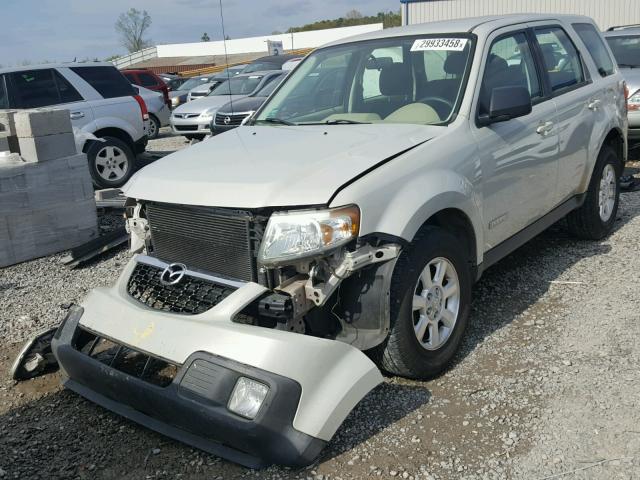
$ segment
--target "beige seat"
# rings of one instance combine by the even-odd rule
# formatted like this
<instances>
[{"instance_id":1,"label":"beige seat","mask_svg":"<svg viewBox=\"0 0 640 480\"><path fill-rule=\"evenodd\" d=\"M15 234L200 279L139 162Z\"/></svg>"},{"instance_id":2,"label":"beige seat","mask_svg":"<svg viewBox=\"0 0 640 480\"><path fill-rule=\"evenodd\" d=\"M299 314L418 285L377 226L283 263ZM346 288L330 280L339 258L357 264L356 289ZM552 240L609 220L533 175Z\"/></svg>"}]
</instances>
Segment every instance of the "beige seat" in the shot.
<instances>
[{"instance_id":1,"label":"beige seat","mask_svg":"<svg viewBox=\"0 0 640 480\"><path fill-rule=\"evenodd\" d=\"M422 103L411 103L396 110L385 118L385 122L398 123L428 124L439 123L441 120L438 114L432 107Z\"/></svg>"}]
</instances>

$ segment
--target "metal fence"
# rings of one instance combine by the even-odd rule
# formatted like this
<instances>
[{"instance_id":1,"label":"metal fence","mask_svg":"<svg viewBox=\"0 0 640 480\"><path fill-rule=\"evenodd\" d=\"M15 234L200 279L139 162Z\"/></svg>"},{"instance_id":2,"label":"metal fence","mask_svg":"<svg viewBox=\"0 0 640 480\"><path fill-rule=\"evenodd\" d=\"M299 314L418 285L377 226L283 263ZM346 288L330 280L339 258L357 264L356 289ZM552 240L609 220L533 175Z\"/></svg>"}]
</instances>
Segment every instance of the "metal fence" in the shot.
<instances>
[{"instance_id":1,"label":"metal fence","mask_svg":"<svg viewBox=\"0 0 640 480\"><path fill-rule=\"evenodd\" d=\"M460 18L490 15L502 15L514 13L541 13L578 14L592 17L603 30L613 26L640 23L640 0L400 0L403 20L404 25Z\"/></svg>"},{"instance_id":2,"label":"metal fence","mask_svg":"<svg viewBox=\"0 0 640 480\"><path fill-rule=\"evenodd\" d=\"M159 57L158 56L157 47L150 47L119 58L113 60L114 65L119 69L125 68L143 61Z\"/></svg>"}]
</instances>

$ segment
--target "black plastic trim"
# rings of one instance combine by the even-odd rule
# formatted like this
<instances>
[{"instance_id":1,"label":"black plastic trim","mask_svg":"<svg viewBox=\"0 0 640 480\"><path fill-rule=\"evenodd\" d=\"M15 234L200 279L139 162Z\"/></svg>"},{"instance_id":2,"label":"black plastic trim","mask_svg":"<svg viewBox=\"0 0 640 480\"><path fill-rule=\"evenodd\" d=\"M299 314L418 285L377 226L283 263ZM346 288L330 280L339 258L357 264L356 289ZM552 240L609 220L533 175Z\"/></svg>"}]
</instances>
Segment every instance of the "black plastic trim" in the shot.
<instances>
[{"instance_id":1,"label":"black plastic trim","mask_svg":"<svg viewBox=\"0 0 640 480\"><path fill-rule=\"evenodd\" d=\"M526 243L566 216L570 212L582 206L586 197L586 193L572 197L555 208L550 212L511 237L484 253L483 261L478 267L478 278L482 272Z\"/></svg>"},{"instance_id":2,"label":"black plastic trim","mask_svg":"<svg viewBox=\"0 0 640 480\"><path fill-rule=\"evenodd\" d=\"M70 317L62 327L59 338L52 340L53 352L65 375L63 385L97 404L146 427L200 449L250 468L261 468L275 463L295 468L307 466L317 458L327 442L296 430L293 423L301 394L301 386L292 379L204 352L194 352L180 368L172 383L165 387L156 386L110 367L80 352L73 346L79 319ZM251 378L269 386L269 392L255 420L249 420L231 412L226 407L231 390L240 376ZM205 362L215 373L201 391L181 382L195 362Z\"/></svg>"}]
</instances>

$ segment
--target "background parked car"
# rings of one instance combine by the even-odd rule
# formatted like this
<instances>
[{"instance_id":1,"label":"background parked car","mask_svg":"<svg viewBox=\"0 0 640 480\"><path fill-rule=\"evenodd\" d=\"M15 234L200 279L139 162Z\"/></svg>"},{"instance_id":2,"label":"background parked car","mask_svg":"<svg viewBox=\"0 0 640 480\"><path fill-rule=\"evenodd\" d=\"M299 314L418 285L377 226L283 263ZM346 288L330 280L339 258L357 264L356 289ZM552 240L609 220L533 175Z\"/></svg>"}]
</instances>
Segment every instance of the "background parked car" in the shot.
<instances>
[{"instance_id":1,"label":"background parked car","mask_svg":"<svg viewBox=\"0 0 640 480\"><path fill-rule=\"evenodd\" d=\"M267 72L257 72L249 74L240 74L214 88L207 96L182 105L173 111L170 121L174 133L181 134L190 139L201 139L210 133L210 124L217 109L228 102L238 100L258 91L265 85L280 75L283 71L278 70Z\"/></svg>"},{"instance_id":2,"label":"background parked car","mask_svg":"<svg viewBox=\"0 0 640 480\"><path fill-rule=\"evenodd\" d=\"M144 100L148 110L149 116L149 122L147 126L147 135L149 139L153 139L157 138L161 127L168 126L171 112L169 108L164 101L162 94L145 88L143 87L134 85L134 88Z\"/></svg>"},{"instance_id":3,"label":"background parked car","mask_svg":"<svg viewBox=\"0 0 640 480\"><path fill-rule=\"evenodd\" d=\"M227 103L219 108L211 122L211 131L212 135L218 134L237 127L241 125L243 121L255 112L271 94L282 81L288 73L284 72L274 78L260 89L254 93L246 97L233 102Z\"/></svg>"},{"instance_id":4,"label":"background parked car","mask_svg":"<svg viewBox=\"0 0 640 480\"><path fill-rule=\"evenodd\" d=\"M202 76L193 77L188 79L183 83L175 90L170 92L169 96L170 98L172 108L176 108L178 106L187 102L188 94L191 89L192 89L210 82L214 75L204 75Z\"/></svg>"},{"instance_id":5,"label":"background parked car","mask_svg":"<svg viewBox=\"0 0 640 480\"><path fill-rule=\"evenodd\" d=\"M208 82L200 85L191 89L188 94L187 99L187 103L192 101L206 96L215 88L222 83L228 79L226 78L221 78L211 77Z\"/></svg>"},{"instance_id":6,"label":"background parked car","mask_svg":"<svg viewBox=\"0 0 640 480\"><path fill-rule=\"evenodd\" d=\"M629 92L629 97L627 102L628 110L629 129L628 131L629 141L637 144L640 140L640 26L631 26L629 27L617 27L604 33L605 38L610 47L619 66L625 78Z\"/></svg>"},{"instance_id":7,"label":"background parked car","mask_svg":"<svg viewBox=\"0 0 640 480\"><path fill-rule=\"evenodd\" d=\"M292 70L305 58L303 57L296 57L298 58L293 58L285 62L282 66L282 70L288 70L286 71Z\"/></svg>"},{"instance_id":8,"label":"background parked car","mask_svg":"<svg viewBox=\"0 0 640 480\"><path fill-rule=\"evenodd\" d=\"M70 63L0 69L0 106L15 109L26 109L44 107L69 110L73 127L83 130L103 139L105 142L87 141L82 148L89 160L89 168L95 185L102 188L120 187L131 177L135 168L136 154L144 152L147 142L145 123L149 117L145 102L136 92L130 82L111 63Z\"/></svg>"},{"instance_id":9,"label":"background parked car","mask_svg":"<svg viewBox=\"0 0 640 480\"><path fill-rule=\"evenodd\" d=\"M164 80L154 73L148 70L140 69L142 70L123 70L122 72L129 81L134 85L138 85L157 92L161 93L167 106L170 106L169 94L169 90Z\"/></svg>"},{"instance_id":10,"label":"background parked car","mask_svg":"<svg viewBox=\"0 0 640 480\"><path fill-rule=\"evenodd\" d=\"M242 73L250 73L260 71L281 70L284 63L288 61L299 57L299 56L287 54L289 55L266 56L258 58L246 65L242 71Z\"/></svg>"}]
</instances>

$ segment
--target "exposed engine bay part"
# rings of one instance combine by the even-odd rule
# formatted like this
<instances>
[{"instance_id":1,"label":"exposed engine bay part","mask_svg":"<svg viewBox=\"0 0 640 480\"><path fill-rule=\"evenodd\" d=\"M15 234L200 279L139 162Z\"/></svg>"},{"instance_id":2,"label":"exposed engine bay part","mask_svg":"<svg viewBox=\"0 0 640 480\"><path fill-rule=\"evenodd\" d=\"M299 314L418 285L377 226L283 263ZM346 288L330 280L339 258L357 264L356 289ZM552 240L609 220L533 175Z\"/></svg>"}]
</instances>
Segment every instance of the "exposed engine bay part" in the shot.
<instances>
[{"instance_id":1,"label":"exposed engine bay part","mask_svg":"<svg viewBox=\"0 0 640 480\"><path fill-rule=\"evenodd\" d=\"M56 371L60 367L52 352L51 346L51 342L58 328L54 328L38 333L26 343L17 356L11 368L11 376L13 380L20 381L28 380L38 376Z\"/></svg>"},{"instance_id":2,"label":"exposed engine bay part","mask_svg":"<svg viewBox=\"0 0 640 480\"><path fill-rule=\"evenodd\" d=\"M123 226L112 231L100 236L72 249L69 255L62 258L61 262L67 267L72 269L83 263L109 251L125 243L129 240L130 236Z\"/></svg>"},{"instance_id":3,"label":"exposed engine bay part","mask_svg":"<svg viewBox=\"0 0 640 480\"><path fill-rule=\"evenodd\" d=\"M317 265L309 274L309 278L305 285L306 297L317 306L323 306L327 300L336 290L341 282L357 271L372 264L386 262L396 258L399 254L401 250L401 246L394 244L390 244L377 247L369 245L365 245L352 252L346 252L339 264L334 267L327 263L323 266L329 269L329 276L325 279L319 278L318 272L321 267Z\"/></svg>"},{"instance_id":4,"label":"exposed engine bay part","mask_svg":"<svg viewBox=\"0 0 640 480\"><path fill-rule=\"evenodd\" d=\"M130 234L130 251L133 253L138 253L142 252L149 241L151 237L149 224L147 220L144 216L143 204L137 202L134 206L127 209L126 231Z\"/></svg>"}]
</instances>

